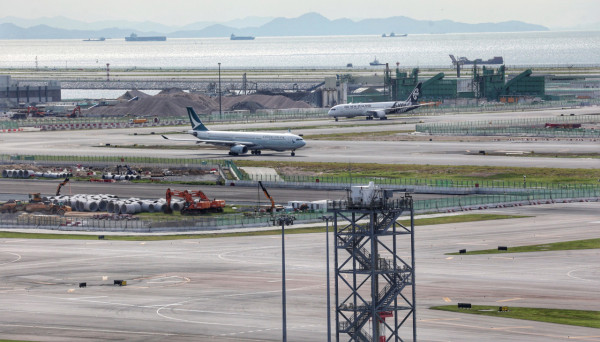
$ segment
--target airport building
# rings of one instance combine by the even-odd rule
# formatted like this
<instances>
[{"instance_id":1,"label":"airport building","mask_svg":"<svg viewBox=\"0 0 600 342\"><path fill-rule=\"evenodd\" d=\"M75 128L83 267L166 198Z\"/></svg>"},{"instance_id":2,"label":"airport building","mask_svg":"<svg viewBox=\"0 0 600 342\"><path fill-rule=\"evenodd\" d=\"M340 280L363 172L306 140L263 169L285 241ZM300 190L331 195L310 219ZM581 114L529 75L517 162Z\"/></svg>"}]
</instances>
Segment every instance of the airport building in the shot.
<instances>
[{"instance_id":1,"label":"airport building","mask_svg":"<svg viewBox=\"0 0 600 342\"><path fill-rule=\"evenodd\" d=\"M482 67L474 66L470 77L457 77L447 78L445 73L441 72L428 79L419 79L419 68L413 68L411 72L401 71L398 67L393 73L389 68L385 71L383 91L376 92L372 88L367 94L363 89L348 96L348 103L365 102L405 100L418 83L422 81L421 99L428 101L439 101L459 99L484 99L490 101L511 102L518 102L521 97L538 97L542 99L546 97L544 76L532 76L531 69L526 70L511 78L507 76L505 66L501 65L498 69L484 66Z\"/></svg>"},{"instance_id":2,"label":"airport building","mask_svg":"<svg viewBox=\"0 0 600 342\"><path fill-rule=\"evenodd\" d=\"M0 107L9 108L21 105L27 106L33 104L52 102L57 102L61 101L61 87L60 82L56 81L38 82L34 83L14 80L8 75L0 75Z\"/></svg>"}]
</instances>

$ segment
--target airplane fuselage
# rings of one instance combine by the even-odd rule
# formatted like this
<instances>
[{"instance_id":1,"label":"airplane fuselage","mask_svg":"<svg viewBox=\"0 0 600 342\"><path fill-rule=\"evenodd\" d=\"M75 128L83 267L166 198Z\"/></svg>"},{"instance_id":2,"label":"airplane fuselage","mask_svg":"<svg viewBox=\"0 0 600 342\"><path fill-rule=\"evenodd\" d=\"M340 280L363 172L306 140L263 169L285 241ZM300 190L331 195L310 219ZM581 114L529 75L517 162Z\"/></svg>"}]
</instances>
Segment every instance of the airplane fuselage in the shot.
<instances>
[{"instance_id":1,"label":"airplane fuselage","mask_svg":"<svg viewBox=\"0 0 600 342\"><path fill-rule=\"evenodd\" d=\"M348 117L363 116L367 116L369 111L385 110L393 107L397 102L392 101L390 102L384 102L362 103L341 104L333 107L328 111L328 115L332 117Z\"/></svg>"},{"instance_id":2,"label":"airplane fuselage","mask_svg":"<svg viewBox=\"0 0 600 342\"><path fill-rule=\"evenodd\" d=\"M224 131L201 131L189 130L188 132L200 140L207 141L214 141L216 145L220 141L235 141L248 143L248 150L260 150L265 149L277 151L282 151L299 149L305 145L303 138L297 135L289 133L264 133L246 132Z\"/></svg>"}]
</instances>

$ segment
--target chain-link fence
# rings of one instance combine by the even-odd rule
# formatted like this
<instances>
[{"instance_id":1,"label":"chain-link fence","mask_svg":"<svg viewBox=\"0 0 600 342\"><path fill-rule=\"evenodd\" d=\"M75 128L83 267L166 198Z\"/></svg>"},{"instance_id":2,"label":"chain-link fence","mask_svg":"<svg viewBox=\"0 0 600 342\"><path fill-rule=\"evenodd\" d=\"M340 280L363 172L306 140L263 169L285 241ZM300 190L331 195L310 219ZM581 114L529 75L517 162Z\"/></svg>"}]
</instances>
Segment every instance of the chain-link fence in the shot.
<instances>
[{"instance_id":1,"label":"chain-link fence","mask_svg":"<svg viewBox=\"0 0 600 342\"><path fill-rule=\"evenodd\" d=\"M583 124L589 124L596 125L600 123L600 117L593 115L579 115L575 116L562 116L504 120L475 121L469 122L420 124L416 125L416 131L423 133L445 135L499 136L513 135L520 136L541 137L574 138L595 138L600 137L600 129L587 129L580 126Z\"/></svg>"}]
</instances>

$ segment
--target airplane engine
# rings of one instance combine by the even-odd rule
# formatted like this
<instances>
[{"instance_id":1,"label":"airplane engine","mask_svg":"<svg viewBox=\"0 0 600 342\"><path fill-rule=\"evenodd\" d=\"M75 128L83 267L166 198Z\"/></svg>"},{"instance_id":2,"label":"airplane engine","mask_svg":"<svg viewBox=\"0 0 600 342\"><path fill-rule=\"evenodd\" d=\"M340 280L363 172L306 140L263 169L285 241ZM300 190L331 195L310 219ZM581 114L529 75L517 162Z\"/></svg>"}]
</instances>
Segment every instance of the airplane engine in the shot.
<instances>
[{"instance_id":1,"label":"airplane engine","mask_svg":"<svg viewBox=\"0 0 600 342\"><path fill-rule=\"evenodd\" d=\"M385 120L387 118L386 115L385 111L375 111L375 115L373 115L377 118L382 119L380 120Z\"/></svg>"},{"instance_id":2,"label":"airplane engine","mask_svg":"<svg viewBox=\"0 0 600 342\"><path fill-rule=\"evenodd\" d=\"M235 145L231 147L230 152L231 155L235 155L244 154L248 152L248 150L247 146L243 145Z\"/></svg>"}]
</instances>

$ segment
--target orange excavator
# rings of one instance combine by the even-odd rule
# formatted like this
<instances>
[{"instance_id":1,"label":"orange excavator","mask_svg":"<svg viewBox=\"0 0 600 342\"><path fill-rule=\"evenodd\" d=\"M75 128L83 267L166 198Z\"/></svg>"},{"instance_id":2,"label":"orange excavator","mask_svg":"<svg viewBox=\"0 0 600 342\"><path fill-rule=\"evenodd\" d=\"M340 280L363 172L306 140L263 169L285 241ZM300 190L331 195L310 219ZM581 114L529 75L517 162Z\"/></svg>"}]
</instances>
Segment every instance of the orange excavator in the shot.
<instances>
[{"instance_id":1,"label":"orange excavator","mask_svg":"<svg viewBox=\"0 0 600 342\"><path fill-rule=\"evenodd\" d=\"M59 196L60 194L61 189L65 184L69 182L70 179L69 178L65 178L65 180L58 185L56 191L56 196Z\"/></svg>"},{"instance_id":2,"label":"orange excavator","mask_svg":"<svg viewBox=\"0 0 600 342\"><path fill-rule=\"evenodd\" d=\"M273 198L271 197L266 189L263 185L261 181L258 181L259 186L262 188L263 192L268 199L269 199L271 203L271 207L267 211L271 213L271 215L274 213L275 209L275 204Z\"/></svg>"},{"instance_id":3,"label":"orange excavator","mask_svg":"<svg viewBox=\"0 0 600 342\"><path fill-rule=\"evenodd\" d=\"M190 215L201 214L211 212L222 212L225 205L225 200L219 200L215 199L211 200L201 191L190 191L186 190L182 191L167 189L166 194L166 204L165 213L170 214L172 213L171 202L173 196L183 198L185 202L183 207L180 211L182 215ZM195 200L196 197L199 200Z\"/></svg>"}]
</instances>

